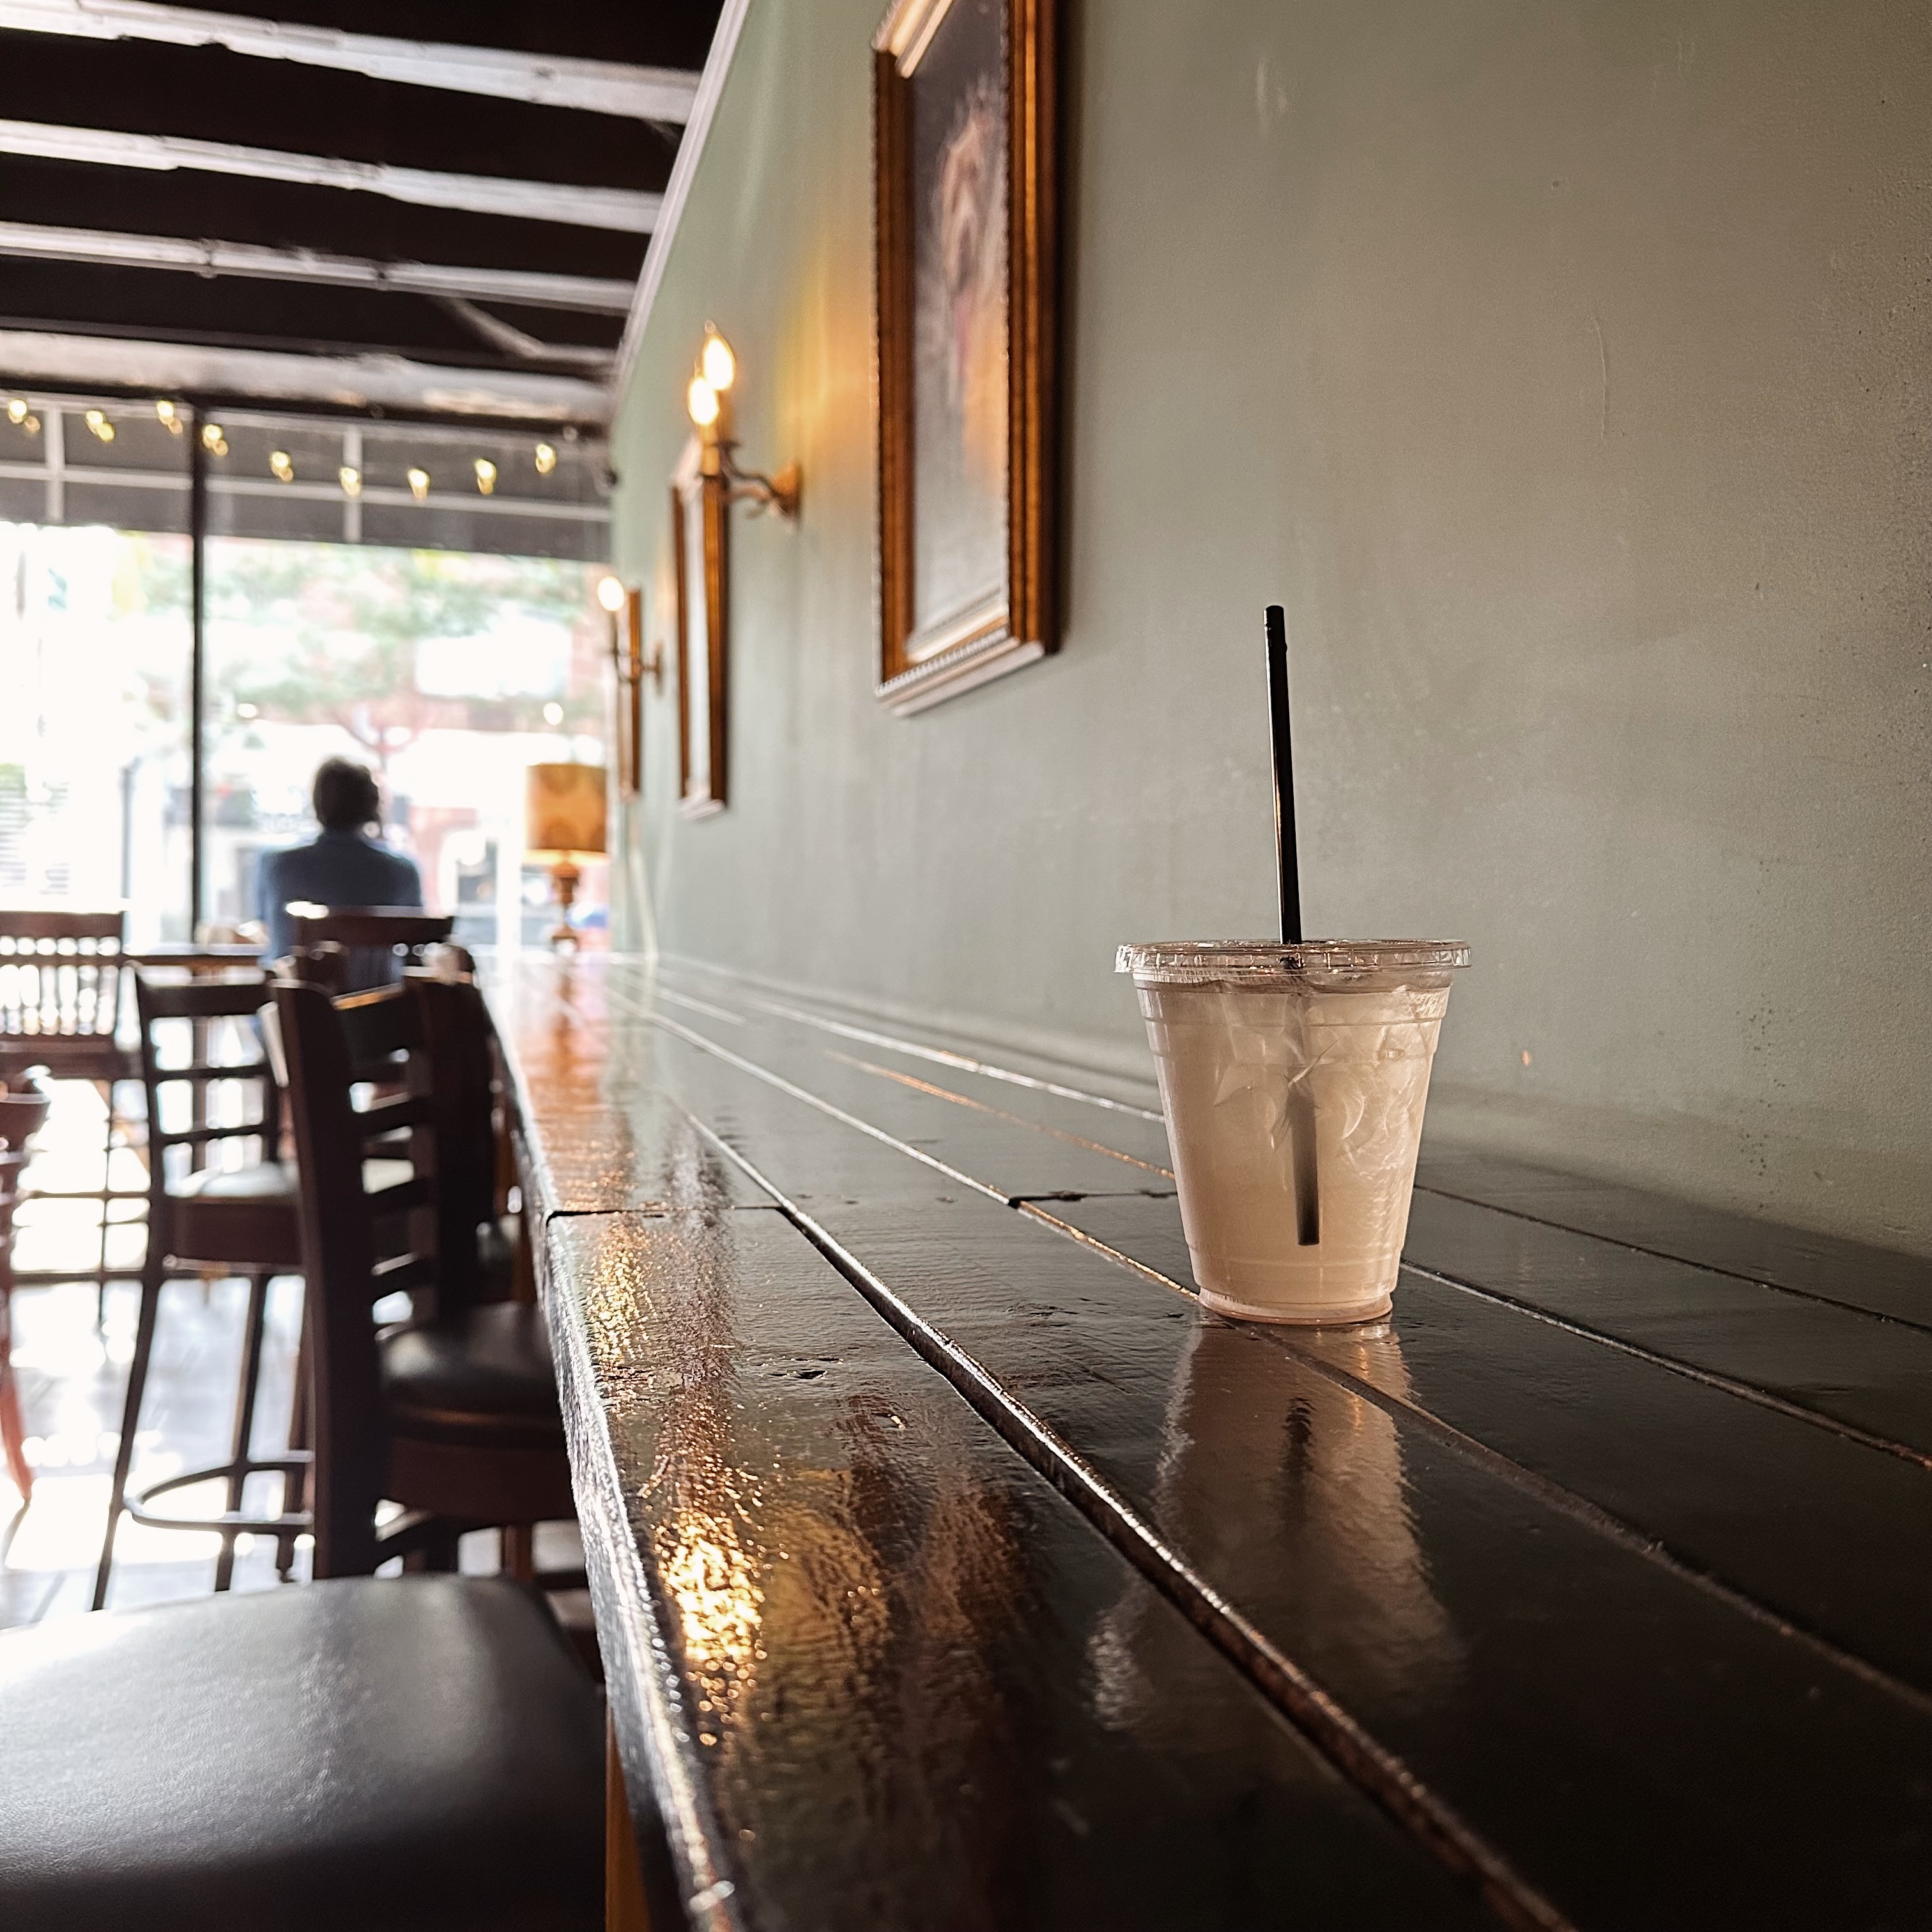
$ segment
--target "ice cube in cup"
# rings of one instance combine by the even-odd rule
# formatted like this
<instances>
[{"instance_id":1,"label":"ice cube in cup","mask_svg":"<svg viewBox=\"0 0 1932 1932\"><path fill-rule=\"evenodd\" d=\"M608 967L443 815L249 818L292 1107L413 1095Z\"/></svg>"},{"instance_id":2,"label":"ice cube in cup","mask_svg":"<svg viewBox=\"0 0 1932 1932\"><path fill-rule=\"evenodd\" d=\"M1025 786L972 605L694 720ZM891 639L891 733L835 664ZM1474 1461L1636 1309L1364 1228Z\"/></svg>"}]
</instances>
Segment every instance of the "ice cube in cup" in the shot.
<instances>
[{"instance_id":1,"label":"ice cube in cup","mask_svg":"<svg viewBox=\"0 0 1932 1932\"><path fill-rule=\"evenodd\" d=\"M1468 964L1468 949L1460 943L1396 940L1147 944L1121 946L1116 968L1132 974L1156 1060L1184 1228L1196 1281L1206 1305L1239 1318L1312 1324L1370 1320L1389 1312L1406 1227L1430 1071L1454 971Z\"/></svg>"}]
</instances>

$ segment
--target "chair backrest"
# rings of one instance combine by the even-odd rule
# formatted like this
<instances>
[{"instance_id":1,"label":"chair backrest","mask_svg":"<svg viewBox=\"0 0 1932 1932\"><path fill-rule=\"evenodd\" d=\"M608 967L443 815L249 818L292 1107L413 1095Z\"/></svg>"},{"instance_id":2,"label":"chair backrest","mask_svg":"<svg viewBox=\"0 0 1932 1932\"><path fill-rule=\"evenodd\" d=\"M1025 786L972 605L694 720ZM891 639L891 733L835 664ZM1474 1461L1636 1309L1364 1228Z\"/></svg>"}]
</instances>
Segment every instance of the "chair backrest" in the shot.
<instances>
[{"instance_id":1,"label":"chair backrest","mask_svg":"<svg viewBox=\"0 0 1932 1932\"><path fill-rule=\"evenodd\" d=\"M488 1168L479 1184L472 1171L488 1146L488 1051L487 1018L475 986L413 975L400 986L332 999L322 988L284 978L274 987L274 1025L298 1151L306 1280L306 1336L314 1384L316 1448L314 1574L366 1574L380 1558L374 1514L386 1472L387 1447L372 1306L398 1288L429 1295L447 1312L472 1294L478 1271L476 1228L489 1210ZM398 1133L410 1134L412 1178L372 1192L364 1161L370 1154L394 1154ZM374 1072L404 1091L356 1104ZM479 1079L484 1130L476 1130Z\"/></svg>"},{"instance_id":2,"label":"chair backrest","mask_svg":"<svg viewBox=\"0 0 1932 1932\"><path fill-rule=\"evenodd\" d=\"M454 916L429 914L415 909L384 908L337 908L298 912L291 907L290 917L297 949L308 950L331 941L347 950L346 982L352 990L392 984L404 966L419 958L424 948L447 940L454 929Z\"/></svg>"},{"instance_id":3,"label":"chair backrest","mask_svg":"<svg viewBox=\"0 0 1932 1932\"><path fill-rule=\"evenodd\" d=\"M116 1030L120 1011L124 932L124 913L0 909L0 1035L111 1040Z\"/></svg>"},{"instance_id":4,"label":"chair backrest","mask_svg":"<svg viewBox=\"0 0 1932 1932\"><path fill-rule=\"evenodd\" d=\"M253 1022L268 997L268 976L259 970L230 972L222 978L168 983L143 970L134 973L142 1080L146 1098L152 1239L166 1240L162 1223L169 1181L183 1179L180 1168L206 1166L209 1150L255 1143L244 1151L253 1161L267 1161L278 1156L281 1121L279 1092ZM185 1163L170 1157L175 1149L188 1150Z\"/></svg>"}]
</instances>

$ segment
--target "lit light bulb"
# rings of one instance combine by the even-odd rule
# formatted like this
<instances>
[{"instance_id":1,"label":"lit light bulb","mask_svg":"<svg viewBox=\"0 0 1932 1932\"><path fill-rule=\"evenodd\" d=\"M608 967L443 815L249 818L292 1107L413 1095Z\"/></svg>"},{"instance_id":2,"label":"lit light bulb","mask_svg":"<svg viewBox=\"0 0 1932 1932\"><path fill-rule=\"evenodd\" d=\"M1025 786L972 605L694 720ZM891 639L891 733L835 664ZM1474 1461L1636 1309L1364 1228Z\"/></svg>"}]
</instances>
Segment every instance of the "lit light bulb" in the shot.
<instances>
[{"instance_id":1,"label":"lit light bulb","mask_svg":"<svg viewBox=\"0 0 1932 1932\"><path fill-rule=\"evenodd\" d=\"M279 482L286 484L293 482L295 474L292 460L287 452L279 449L270 452L269 465L272 473Z\"/></svg>"},{"instance_id":2,"label":"lit light bulb","mask_svg":"<svg viewBox=\"0 0 1932 1932\"><path fill-rule=\"evenodd\" d=\"M41 428L40 419L35 415L30 413L25 417L21 426L26 434L32 436L38 434Z\"/></svg>"},{"instance_id":3,"label":"lit light bulb","mask_svg":"<svg viewBox=\"0 0 1932 1932\"><path fill-rule=\"evenodd\" d=\"M155 416L171 435L178 436L182 434L183 426L176 404L170 399L157 399L154 406Z\"/></svg>"},{"instance_id":4,"label":"lit light bulb","mask_svg":"<svg viewBox=\"0 0 1932 1932\"><path fill-rule=\"evenodd\" d=\"M406 482L415 500L418 504L425 501L430 488L430 478L427 472L419 468L412 467L406 472Z\"/></svg>"},{"instance_id":5,"label":"lit light bulb","mask_svg":"<svg viewBox=\"0 0 1932 1932\"><path fill-rule=\"evenodd\" d=\"M557 452L554 446L547 442L539 442L535 446L534 462L536 472L540 476L548 476L555 470L557 462Z\"/></svg>"},{"instance_id":6,"label":"lit light bulb","mask_svg":"<svg viewBox=\"0 0 1932 1932\"><path fill-rule=\"evenodd\" d=\"M596 592L598 602L605 610L614 615L622 608L626 598L625 588L620 580L613 575L605 575L598 584Z\"/></svg>"},{"instance_id":7,"label":"lit light bulb","mask_svg":"<svg viewBox=\"0 0 1932 1932\"><path fill-rule=\"evenodd\" d=\"M203 426L201 433L201 440L205 449L217 456L225 456L228 452L228 446L222 427L217 423L209 422Z\"/></svg>"},{"instance_id":8,"label":"lit light bulb","mask_svg":"<svg viewBox=\"0 0 1932 1932\"><path fill-rule=\"evenodd\" d=\"M564 708L560 704L552 701L545 704L543 708L543 716L545 722L553 727L561 725L564 718Z\"/></svg>"},{"instance_id":9,"label":"lit light bulb","mask_svg":"<svg viewBox=\"0 0 1932 1932\"><path fill-rule=\"evenodd\" d=\"M7 412L9 420L17 426L23 422L28 412L28 404L24 398L16 397L10 399L7 406Z\"/></svg>"},{"instance_id":10,"label":"lit light bulb","mask_svg":"<svg viewBox=\"0 0 1932 1932\"><path fill-rule=\"evenodd\" d=\"M714 390L722 392L730 389L735 376L735 356L728 341L713 328L709 328L700 358L701 374Z\"/></svg>"},{"instance_id":11,"label":"lit light bulb","mask_svg":"<svg viewBox=\"0 0 1932 1932\"><path fill-rule=\"evenodd\" d=\"M244 721L253 721L259 716L259 707L253 703L244 701L236 704L236 712L237 718Z\"/></svg>"},{"instance_id":12,"label":"lit light bulb","mask_svg":"<svg viewBox=\"0 0 1932 1932\"><path fill-rule=\"evenodd\" d=\"M487 458L476 458L473 466L479 494L487 496L493 494L498 472L496 465Z\"/></svg>"},{"instance_id":13,"label":"lit light bulb","mask_svg":"<svg viewBox=\"0 0 1932 1932\"><path fill-rule=\"evenodd\" d=\"M692 422L701 429L716 422L720 413L720 400L716 388L702 374L693 376L687 390L687 410Z\"/></svg>"},{"instance_id":14,"label":"lit light bulb","mask_svg":"<svg viewBox=\"0 0 1932 1932\"><path fill-rule=\"evenodd\" d=\"M338 470L338 479L344 494L352 499L358 498L362 491L362 478L359 470L352 466L344 466Z\"/></svg>"},{"instance_id":15,"label":"lit light bulb","mask_svg":"<svg viewBox=\"0 0 1932 1932\"><path fill-rule=\"evenodd\" d=\"M84 420L88 430L103 443L110 443L115 440L116 429L101 410L96 409L85 412Z\"/></svg>"}]
</instances>

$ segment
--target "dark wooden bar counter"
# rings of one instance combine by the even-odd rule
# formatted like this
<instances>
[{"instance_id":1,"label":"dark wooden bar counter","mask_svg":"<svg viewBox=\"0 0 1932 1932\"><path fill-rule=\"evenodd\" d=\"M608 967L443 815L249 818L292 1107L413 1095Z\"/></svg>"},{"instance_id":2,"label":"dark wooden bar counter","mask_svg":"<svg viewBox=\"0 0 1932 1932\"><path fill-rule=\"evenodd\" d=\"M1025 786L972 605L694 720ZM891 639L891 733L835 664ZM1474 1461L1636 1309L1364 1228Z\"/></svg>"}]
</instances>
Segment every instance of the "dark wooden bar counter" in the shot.
<instances>
[{"instance_id":1,"label":"dark wooden bar counter","mask_svg":"<svg viewBox=\"0 0 1932 1932\"><path fill-rule=\"evenodd\" d=\"M940 1927L1932 1927L1932 1266L1472 1155L1426 1155L1392 1322L1313 1332L1228 1324L1194 1300L1154 1092L757 992L723 976L598 957L516 956L492 968L490 996L514 1073L519 1161L563 1394L598 1622L654 1922L766 1931Z\"/></svg>"}]
</instances>

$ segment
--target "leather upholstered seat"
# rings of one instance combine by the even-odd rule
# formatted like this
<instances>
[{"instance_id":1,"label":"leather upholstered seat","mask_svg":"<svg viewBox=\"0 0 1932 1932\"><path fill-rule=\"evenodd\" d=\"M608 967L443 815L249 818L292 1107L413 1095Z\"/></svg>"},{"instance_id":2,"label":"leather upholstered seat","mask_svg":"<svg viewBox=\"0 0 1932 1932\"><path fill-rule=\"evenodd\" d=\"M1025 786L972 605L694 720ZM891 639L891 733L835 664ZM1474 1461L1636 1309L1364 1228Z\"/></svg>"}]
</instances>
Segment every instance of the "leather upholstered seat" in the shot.
<instances>
[{"instance_id":1,"label":"leather upholstered seat","mask_svg":"<svg viewBox=\"0 0 1932 1932\"><path fill-rule=\"evenodd\" d=\"M384 1404L393 1431L410 1437L492 1447L564 1449L562 1425L544 1318L539 1308L525 1304L495 1302L398 1330L384 1338L380 1363Z\"/></svg>"},{"instance_id":2,"label":"leather upholstered seat","mask_svg":"<svg viewBox=\"0 0 1932 1932\"><path fill-rule=\"evenodd\" d=\"M171 1197L176 1201L190 1199L205 1202L267 1203L286 1202L292 1213L297 1211L298 1196L296 1177L292 1169L278 1161L269 1160L233 1168L208 1168L189 1174L169 1190Z\"/></svg>"},{"instance_id":3,"label":"leather upholstered seat","mask_svg":"<svg viewBox=\"0 0 1932 1932\"><path fill-rule=\"evenodd\" d=\"M533 1594L504 1581L422 1576L393 1581L350 1579L152 1610L72 1618L0 1635L0 1730L7 1765L0 1816L0 1922L10 1932L208 1932L216 1928L394 1932L587 1932L602 1923L603 1724L598 1695Z\"/></svg>"}]
</instances>

